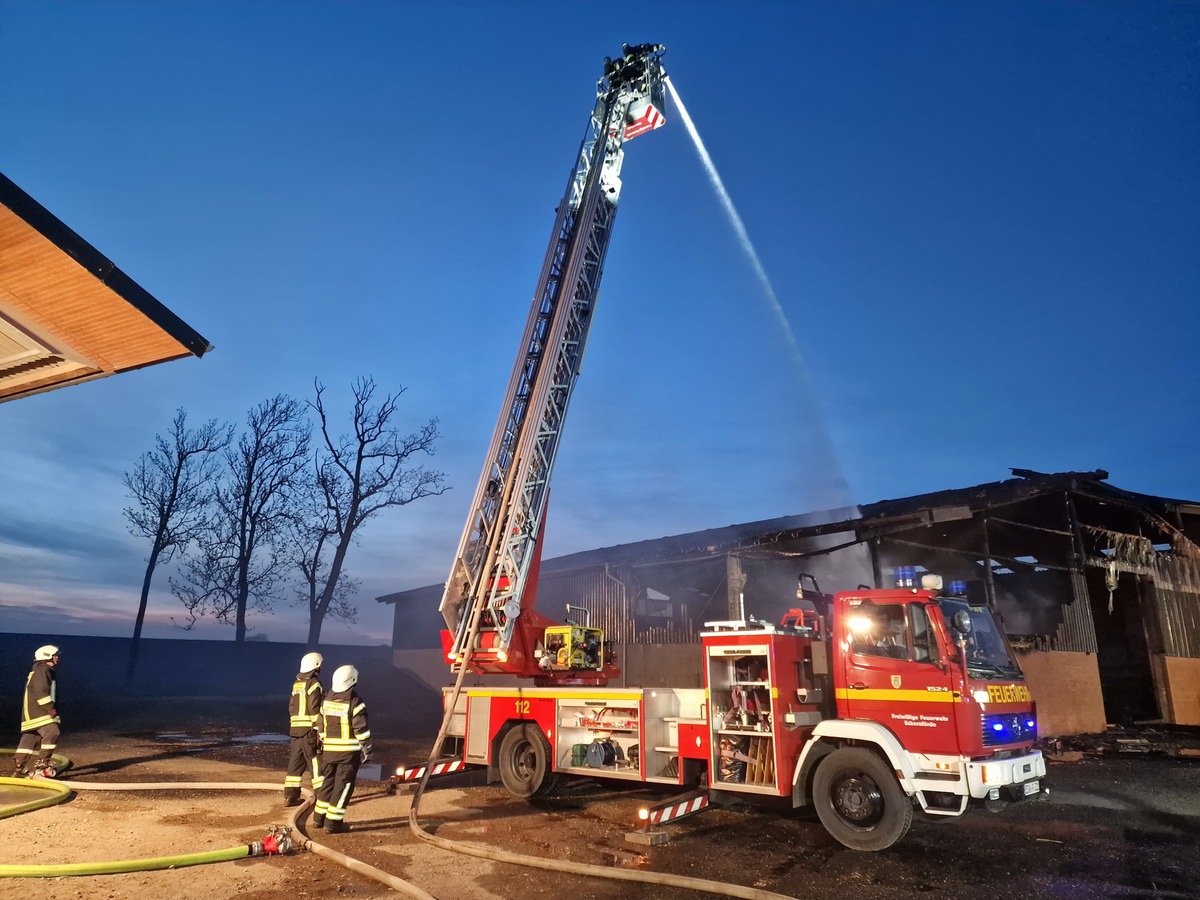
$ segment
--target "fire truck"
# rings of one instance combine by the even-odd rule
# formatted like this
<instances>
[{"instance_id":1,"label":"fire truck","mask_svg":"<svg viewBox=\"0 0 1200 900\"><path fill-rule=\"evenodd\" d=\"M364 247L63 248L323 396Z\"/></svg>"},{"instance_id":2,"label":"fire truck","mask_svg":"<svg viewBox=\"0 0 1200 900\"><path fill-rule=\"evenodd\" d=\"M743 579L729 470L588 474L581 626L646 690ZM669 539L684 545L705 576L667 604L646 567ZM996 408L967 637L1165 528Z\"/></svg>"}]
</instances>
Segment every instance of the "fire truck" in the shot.
<instances>
[{"instance_id":1,"label":"fire truck","mask_svg":"<svg viewBox=\"0 0 1200 900\"><path fill-rule=\"evenodd\" d=\"M727 799L789 798L793 807L812 806L833 838L856 850L882 850L904 837L914 817L946 821L979 804L993 809L1044 794L1045 763L1038 749L1035 704L1002 630L987 605L969 602L964 589L945 592L935 575L918 586L910 576L891 589L861 589L828 595L798 587L802 603L776 625L748 617L706 624L698 650L703 662L703 687L619 687L620 666L602 631L584 621L555 622L535 610L542 537L551 471L573 385L579 372L619 198L624 142L665 124L662 45L624 45L622 58L605 60L595 105L561 203L506 396L442 599L443 649L458 682L445 693L445 719L428 764L398 770L395 784L482 765L515 796L532 799L552 795L573 775L668 786L685 792L645 813L648 825L671 821ZM462 687L466 673L518 676L533 685Z\"/></svg>"}]
</instances>

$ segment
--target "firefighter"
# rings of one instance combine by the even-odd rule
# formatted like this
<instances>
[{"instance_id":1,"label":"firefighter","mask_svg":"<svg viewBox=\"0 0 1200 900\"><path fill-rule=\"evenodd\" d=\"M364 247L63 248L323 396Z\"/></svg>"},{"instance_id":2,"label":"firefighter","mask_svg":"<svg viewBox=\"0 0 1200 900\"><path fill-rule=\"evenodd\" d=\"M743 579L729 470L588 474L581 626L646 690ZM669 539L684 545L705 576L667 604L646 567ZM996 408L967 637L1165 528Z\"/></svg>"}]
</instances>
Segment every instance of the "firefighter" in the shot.
<instances>
[{"instance_id":1,"label":"firefighter","mask_svg":"<svg viewBox=\"0 0 1200 900\"><path fill-rule=\"evenodd\" d=\"M344 819L355 785L355 779L360 766L370 758L371 740L365 704L354 689L358 679L358 671L353 665L345 665L334 671L330 693L322 701L320 727L323 744L322 768L323 784L319 791L313 822L315 827L324 827L329 834L349 831Z\"/></svg>"},{"instance_id":2,"label":"firefighter","mask_svg":"<svg viewBox=\"0 0 1200 900\"><path fill-rule=\"evenodd\" d=\"M20 742L14 754L15 764L14 777L21 778L34 774L53 778L56 772L52 759L60 734L60 721L56 705L56 669L59 659L59 648L53 645L44 645L35 650L33 667L27 678L23 700ZM40 749L40 754L30 771L30 757Z\"/></svg>"},{"instance_id":3,"label":"firefighter","mask_svg":"<svg viewBox=\"0 0 1200 900\"><path fill-rule=\"evenodd\" d=\"M299 672L292 686L289 704L290 726L290 753L284 784L284 803L287 808L301 804L301 782L305 771L309 773L314 794L322 786L320 736L318 731L321 704L325 695L319 677L323 658L319 652L308 652L302 658Z\"/></svg>"}]
</instances>

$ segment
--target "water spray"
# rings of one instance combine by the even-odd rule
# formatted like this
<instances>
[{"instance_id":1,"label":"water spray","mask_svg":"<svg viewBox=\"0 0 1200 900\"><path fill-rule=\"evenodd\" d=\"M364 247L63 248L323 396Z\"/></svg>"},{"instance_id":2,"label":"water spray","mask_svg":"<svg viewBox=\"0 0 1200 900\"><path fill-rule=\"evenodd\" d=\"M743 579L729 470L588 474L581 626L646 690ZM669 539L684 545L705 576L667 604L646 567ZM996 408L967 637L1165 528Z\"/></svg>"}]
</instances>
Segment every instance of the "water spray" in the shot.
<instances>
[{"instance_id":1,"label":"water spray","mask_svg":"<svg viewBox=\"0 0 1200 900\"><path fill-rule=\"evenodd\" d=\"M804 364L793 332L762 263L752 243L742 220L736 209L696 128L669 76L664 76L663 80L678 110L681 119L693 141L710 181L724 208L741 246L751 264L784 334L786 340L796 361Z\"/></svg>"},{"instance_id":2,"label":"water spray","mask_svg":"<svg viewBox=\"0 0 1200 900\"><path fill-rule=\"evenodd\" d=\"M764 294L781 328L805 388L810 396L815 396L808 368L801 353L793 331L740 216L690 116L669 76L664 75L663 82L695 147L714 190L760 283ZM846 482L841 470L827 424L821 416L810 424L810 431L819 440L827 464L830 468L835 495L831 500L837 505L850 506Z\"/></svg>"}]
</instances>

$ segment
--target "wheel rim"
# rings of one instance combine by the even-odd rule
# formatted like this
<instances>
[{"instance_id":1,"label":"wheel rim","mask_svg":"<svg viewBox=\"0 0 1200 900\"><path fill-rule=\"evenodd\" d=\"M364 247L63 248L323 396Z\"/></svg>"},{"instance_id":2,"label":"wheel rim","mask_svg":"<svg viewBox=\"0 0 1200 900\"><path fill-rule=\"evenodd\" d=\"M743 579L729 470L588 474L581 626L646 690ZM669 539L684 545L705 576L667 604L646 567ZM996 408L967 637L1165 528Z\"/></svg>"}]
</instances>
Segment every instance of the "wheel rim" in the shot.
<instances>
[{"instance_id":1,"label":"wheel rim","mask_svg":"<svg viewBox=\"0 0 1200 900\"><path fill-rule=\"evenodd\" d=\"M853 773L845 776L836 782L832 791L832 804L839 816L851 824L860 827L868 827L875 824L882 818L884 809L884 800L882 792L874 780L862 773Z\"/></svg>"},{"instance_id":2,"label":"wheel rim","mask_svg":"<svg viewBox=\"0 0 1200 900\"><path fill-rule=\"evenodd\" d=\"M522 740L514 745L510 754L510 770L517 780L524 784L530 783L535 776L537 767L537 759L532 744L526 740Z\"/></svg>"}]
</instances>

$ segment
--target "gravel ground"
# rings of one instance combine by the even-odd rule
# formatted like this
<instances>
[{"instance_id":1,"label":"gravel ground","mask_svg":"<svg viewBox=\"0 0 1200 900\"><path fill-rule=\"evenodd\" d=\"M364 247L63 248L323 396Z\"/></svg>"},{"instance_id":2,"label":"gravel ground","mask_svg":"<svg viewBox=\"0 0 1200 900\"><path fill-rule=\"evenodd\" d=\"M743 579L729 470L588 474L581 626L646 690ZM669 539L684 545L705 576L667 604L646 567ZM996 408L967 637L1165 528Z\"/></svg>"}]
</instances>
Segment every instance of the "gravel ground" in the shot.
<instances>
[{"instance_id":1,"label":"gravel ground","mask_svg":"<svg viewBox=\"0 0 1200 900\"><path fill-rule=\"evenodd\" d=\"M640 803L660 795L583 780L562 798L533 807L483 783L480 772L436 782L421 800L421 822L437 836L556 859L719 880L803 898L843 897L849 892L880 898L946 897L1069 898L1200 897L1200 884L1192 874L1200 853L1200 760L1174 756L1093 752L1050 765L1051 799L996 814L978 813L938 826L918 822L904 841L884 853L860 854L841 847L809 816L739 806L717 809L670 827L671 841L651 848L624 841ZM68 736L62 747L76 765L69 778L83 782L179 782L180 790L127 793L79 790L69 802L0 821L0 855L5 863L55 863L165 856L229 847L262 838L268 826L285 821L279 793L188 791L186 781L280 782L286 753L285 744L236 741L247 733L218 729L192 734L189 742L148 734L90 732ZM605 900L652 897L672 900L704 895L695 891L608 881L501 864L445 851L420 842L407 827L411 796L404 790L390 796L379 782L361 782L347 817L353 830L340 835L313 834L322 843L410 881L441 900L501 900L543 897ZM0 880L0 897L145 899L173 898L381 897L395 892L311 853L249 859L169 870L72 878ZM382 740L375 756L387 762L419 761L429 749L426 741Z\"/></svg>"}]
</instances>

